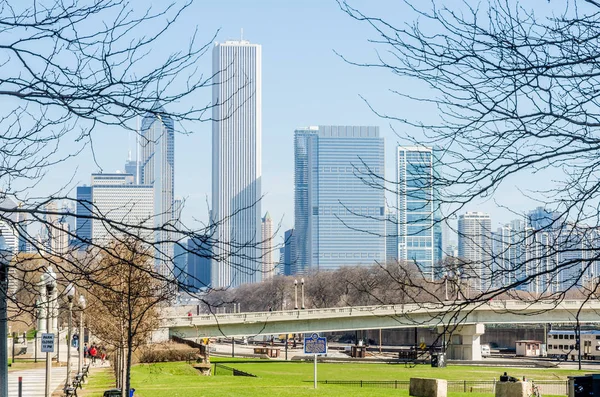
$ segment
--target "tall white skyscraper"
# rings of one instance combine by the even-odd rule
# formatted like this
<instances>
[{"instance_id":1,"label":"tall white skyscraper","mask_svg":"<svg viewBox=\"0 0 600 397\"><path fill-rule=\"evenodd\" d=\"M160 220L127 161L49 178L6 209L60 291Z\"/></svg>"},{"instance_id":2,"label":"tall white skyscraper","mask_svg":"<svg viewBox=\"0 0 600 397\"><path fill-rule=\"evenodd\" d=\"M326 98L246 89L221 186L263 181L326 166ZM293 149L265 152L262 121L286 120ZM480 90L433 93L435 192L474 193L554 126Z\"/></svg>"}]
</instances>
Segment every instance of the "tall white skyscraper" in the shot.
<instances>
[{"instance_id":1,"label":"tall white skyscraper","mask_svg":"<svg viewBox=\"0 0 600 397\"><path fill-rule=\"evenodd\" d=\"M275 268L276 264L273 240L273 221L268 211L262 219L262 238L261 242L262 248L262 275L263 279L271 279L275 274Z\"/></svg>"},{"instance_id":2,"label":"tall white skyscraper","mask_svg":"<svg viewBox=\"0 0 600 397\"><path fill-rule=\"evenodd\" d=\"M212 173L212 221L215 227L215 239L219 241L212 247L215 259L212 263L212 286L216 288L239 285L244 283L260 281L262 267L260 242L261 238L261 198L262 150L262 87L261 46L244 40L216 43L213 52L213 98Z\"/></svg>"},{"instance_id":3,"label":"tall white skyscraper","mask_svg":"<svg viewBox=\"0 0 600 397\"><path fill-rule=\"evenodd\" d=\"M471 278L470 285L483 290L490 286L491 279L492 257L492 245L491 218L489 214L481 212L468 212L459 216L458 221L458 257L464 261L466 266L463 270L463 275Z\"/></svg>"},{"instance_id":4,"label":"tall white skyscraper","mask_svg":"<svg viewBox=\"0 0 600 397\"><path fill-rule=\"evenodd\" d=\"M141 128L140 148L139 181L133 179L137 184L154 186L154 197L153 199L155 220L154 227L160 229L171 223L174 217L174 122L166 113L163 107L158 102L154 105L153 113L149 113L143 118ZM159 273L165 276L173 276L173 237L170 231L164 230L155 231L155 241L160 242L155 247L156 266Z\"/></svg>"}]
</instances>

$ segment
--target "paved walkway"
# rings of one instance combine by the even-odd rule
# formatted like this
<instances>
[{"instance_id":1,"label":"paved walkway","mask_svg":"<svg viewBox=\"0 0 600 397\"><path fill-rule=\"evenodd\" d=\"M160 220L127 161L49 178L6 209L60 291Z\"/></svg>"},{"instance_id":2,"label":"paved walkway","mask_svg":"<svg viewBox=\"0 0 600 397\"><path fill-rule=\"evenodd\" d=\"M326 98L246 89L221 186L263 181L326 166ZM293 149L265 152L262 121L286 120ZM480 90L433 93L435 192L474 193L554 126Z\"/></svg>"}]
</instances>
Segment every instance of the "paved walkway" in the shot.
<instances>
[{"instance_id":1,"label":"paved walkway","mask_svg":"<svg viewBox=\"0 0 600 397\"><path fill-rule=\"evenodd\" d=\"M23 384L22 393L22 397L44 397L45 391L45 367L25 370L9 371L8 378L8 397L18 397L18 378L22 377ZM66 342L61 339L60 354L61 367L53 366L51 374L51 391L63 389L66 378L66 369L67 347ZM71 356L73 361L71 365L72 375L77 371L78 357L77 349L71 347ZM38 359L42 362L45 360L45 354L39 353Z\"/></svg>"},{"instance_id":2,"label":"paved walkway","mask_svg":"<svg viewBox=\"0 0 600 397\"><path fill-rule=\"evenodd\" d=\"M10 371L8 377L8 397L18 397L18 378L22 377L23 382L22 395L24 397L43 397L45 393L45 368L38 368L34 369L17 371ZM51 390L53 391L64 386L66 374L66 366L61 367L52 367L52 374Z\"/></svg>"}]
</instances>

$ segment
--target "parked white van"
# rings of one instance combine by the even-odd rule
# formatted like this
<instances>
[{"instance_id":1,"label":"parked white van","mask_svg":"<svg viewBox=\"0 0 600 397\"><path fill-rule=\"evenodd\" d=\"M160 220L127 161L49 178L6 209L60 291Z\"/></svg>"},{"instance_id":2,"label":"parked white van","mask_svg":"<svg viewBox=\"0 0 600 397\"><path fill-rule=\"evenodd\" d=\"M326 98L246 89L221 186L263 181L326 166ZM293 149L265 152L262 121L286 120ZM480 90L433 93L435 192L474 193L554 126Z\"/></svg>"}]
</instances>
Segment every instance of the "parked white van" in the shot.
<instances>
[{"instance_id":1,"label":"parked white van","mask_svg":"<svg viewBox=\"0 0 600 397\"><path fill-rule=\"evenodd\" d=\"M481 354L482 358L490 357L491 356L491 352L490 347L488 344L484 344L482 345L481 346Z\"/></svg>"}]
</instances>

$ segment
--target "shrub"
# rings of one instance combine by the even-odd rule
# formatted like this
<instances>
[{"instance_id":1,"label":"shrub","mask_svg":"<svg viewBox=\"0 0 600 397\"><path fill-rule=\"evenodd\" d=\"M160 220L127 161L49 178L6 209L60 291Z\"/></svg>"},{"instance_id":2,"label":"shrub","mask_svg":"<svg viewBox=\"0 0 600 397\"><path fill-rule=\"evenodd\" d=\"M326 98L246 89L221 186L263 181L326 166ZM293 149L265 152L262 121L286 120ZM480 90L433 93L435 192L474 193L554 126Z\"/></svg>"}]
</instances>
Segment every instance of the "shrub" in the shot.
<instances>
[{"instance_id":1,"label":"shrub","mask_svg":"<svg viewBox=\"0 0 600 397\"><path fill-rule=\"evenodd\" d=\"M167 343L148 345L140 349L138 355L140 363L173 362L178 361L185 361L191 358L194 360L199 352L198 350L182 344L172 343Z\"/></svg>"}]
</instances>

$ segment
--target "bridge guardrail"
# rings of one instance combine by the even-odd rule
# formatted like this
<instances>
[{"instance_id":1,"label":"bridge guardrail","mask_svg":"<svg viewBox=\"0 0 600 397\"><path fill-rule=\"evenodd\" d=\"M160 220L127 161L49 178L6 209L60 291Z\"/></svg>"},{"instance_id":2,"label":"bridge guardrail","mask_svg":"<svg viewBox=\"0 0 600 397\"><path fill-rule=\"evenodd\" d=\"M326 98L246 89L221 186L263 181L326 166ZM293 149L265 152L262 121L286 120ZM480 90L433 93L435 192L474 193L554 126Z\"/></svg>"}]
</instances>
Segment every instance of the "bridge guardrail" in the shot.
<instances>
[{"instance_id":1,"label":"bridge guardrail","mask_svg":"<svg viewBox=\"0 0 600 397\"><path fill-rule=\"evenodd\" d=\"M435 317L457 312L451 306L437 303L429 303L427 304L409 304L349 307L263 312L232 313L226 314L205 314L197 316L171 316L162 318L167 326L183 326L220 323L272 322L280 320L307 318L305 319L317 318L336 317L345 312L351 317L354 313L361 315L369 313L375 316L410 316L420 314L430 314ZM475 315L479 311L498 311L498 313L516 311L529 311L534 312L552 309L575 310L582 306L592 310L596 309L600 311L600 302L594 301L584 302L577 300L571 300L559 302L551 301L516 301L491 301L484 304L471 304L458 309L465 314L471 312Z\"/></svg>"}]
</instances>

